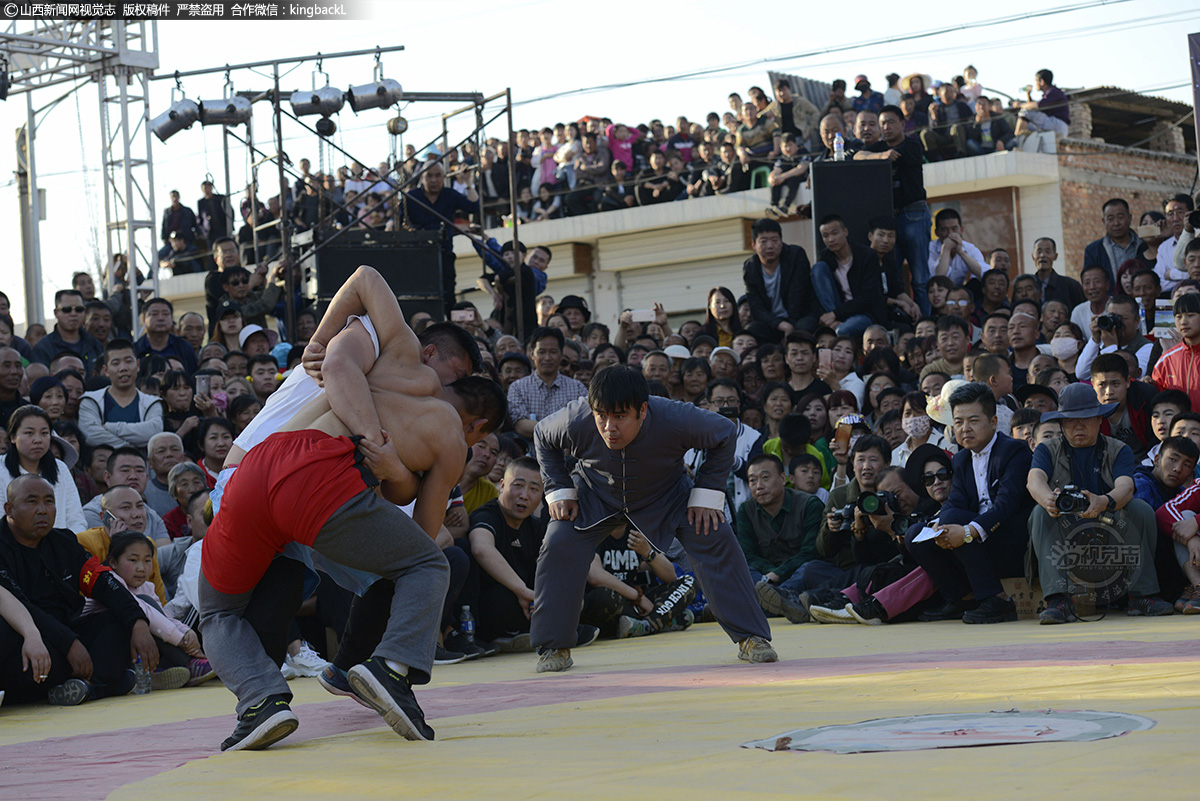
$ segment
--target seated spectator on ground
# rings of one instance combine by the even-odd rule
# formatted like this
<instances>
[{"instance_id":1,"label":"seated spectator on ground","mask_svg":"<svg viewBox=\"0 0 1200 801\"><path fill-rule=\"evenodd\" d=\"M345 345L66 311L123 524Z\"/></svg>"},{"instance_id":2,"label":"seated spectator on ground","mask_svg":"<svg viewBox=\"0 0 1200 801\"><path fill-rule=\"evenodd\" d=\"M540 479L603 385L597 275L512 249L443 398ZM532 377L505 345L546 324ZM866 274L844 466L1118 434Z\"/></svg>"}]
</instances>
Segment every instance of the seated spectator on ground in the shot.
<instances>
[{"instance_id":1,"label":"seated spectator on ground","mask_svg":"<svg viewBox=\"0 0 1200 801\"><path fill-rule=\"evenodd\" d=\"M37 601L20 601L36 619L36 624L21 614L19 627L13 627L11 613L3 614L4 622L0 622L0 681L10 702L47 699L54 705L72 706L91 699L123 695L133 688L134 676L130 669L131 651L149 670L157 667L158 655L144 613L120 582L75 540L73 533L52 527L56 511L53 486L39 476L21 476L8 485L0 529L0 569L7 577L8 588L0 598L0 606L7 606L13 595ZM86 598L97 598L109 611L85 619L80 617ZM28 655L33 657L28 670L23 662Z\"/></svg>"},{"instance_id":2,"label":"seated spectator on ground","mask_svg":"<svg viewBox=\"0 0 1200 801\"><path fill-rule=\"evenodd\" d=\"M946 275L955 287L961 287L969 280L983 278L985 260L980 250L974 245L964 239L964 230L960 214L952 208L943 208L934 217L935 239L929 244L929 270L932 275Z\"/></svg>"},{"instance_id":3,"label":"seated spectator on ground","mask_svg":"<svg viewBox=\"0 0 1200 801\"><path fill-rule=\"evenodd\" d=\"M938 536L916 543L920 530L909 530L905 537L909 551L930 576L946 601L942 608L924 613L922 620L962 619L965 623L997 623L1016 619L1016 607L999 582L1001 578L1024 575L1024 561L1028 538L1024 525L1032 502L1024 486L1032 455L1024 442L1014 440L997 431L996 406L993 390L976 382L959 387L950 396L954 435L962 450L954 457L950 494L939 515ZM974 603L966 601L973 592Z\"/></svg>"},{"instance_id":4,"label":"seated spectator on ground","mask_svg":"<svg viewBox=\"0 0 1200 801\"><path fill-rule=\"evenodd\" d=\"M211 417L203 419L198 430L198 438L201 449L201 457L197 462L204 472L209 490L215 487L216 477L222 468L235 436L235 430L231 421L221 417Z\"/></svg>"},{"instance_id":5,"label":"seated spectator on ground","mask_svg":"<svg viewBox=\"0 0 1200 801\"><path fill-rule=\"evenodd\" d=\"M1186 393L1177 389L1165 389L1154 395L1149 402L1149 431L1153 444L1141 464L1147 467L1152 467L1161 445L1170 435L1173 419L1182 412L1191 412L1191 403Z\"/></svg>"},{"instance_id":6,"label":"seated spectator on ground","mask_svg":"<svg viewBox=\"0 0 1200 801\"><path fill-rule=\"evenodd\" d=\"M114 340L104 347L104 366L111 383L108 387L84 393L80 406L80 428L91 445L103 443L118 448L125 446L146 447L151 436L163 430L163 411L161 399L138 390L135 385L138 367L133 345L127 340Z\"/></svg>"},{"instance_id":7,"label":"seated spectator on ground","mask_svg":"<svg viewBox=\"0 0 1200 801\"><path fill-rule=\"evenodd\" d=\"M1196 380L1200 373L1200 295L1189 293L1179 296L1173 303L1175 326L1181 340L1179 344L1165 351L1153 368L1153 382L1160 389L1180 389L1188 394L1193 409L1200 409L1200 381Z\"/></svg>"},{"instance_id":8,"label":"seated spectator on ground","mask_svg":"<svg viewBox=\"0 0 1200 801\"><path fill-rule=\"evenodd\" d=\"M756 585L760 604L768 614L783 616L796 623L807 622L808 616L801 607L786 602L787 598L797 592L788 583L794 572L810 559L817 557L816 539L820 529L824 506L815 495L786 486L784 468L778 457L763 453L750 461L748 473L751 496L737 510L736 533Z\"/></svg>"},{"instance_id":9,"label":"seated spectator on ground","mask_svg":"<svg viewBox=\"0 0 1200 801\"><path fill-rule=\"evenodd\" d=\"M170 469L167 483L168 491L176 505L167 513L161 516L173 543L181 539L191 539L191 534L188 527L188 502L197 493L208 488L204 473L197 464L189 461L181 461Z\"/></svg>"},{"instance_id":10,"label":"seated spectator on ground","mask_svg":"<svg viewBox=\"0 0 1200 801\"><path fill-rule=\"evenodd\" d=\"M1113 521L1110 525L1119 526L1123 545L1137 550L1137 563L1117 583L1129 592L1127 615L1171 615L1173 606L1158 597L1159 587L1154 564L1154 551L1157 535L1153 508L1135 497L1133 453L1126 444L1100 434L1102 419L1113 414L1116 404L1101 404L1094 389L1086 383L1068 385L1060 395L1060 411L1043 415L1043 419L1062 420L1062 438L1040 444L1034 454L1027 485L1035 504L1028 525L1047 608L1039 616L1043 624L1067 623L1076 619L1067 567L1057 555L1069 530L1056 519L1065 516L1072 527L1080 518L1089 519L1105 514ZM1067 487L1076 488L1086 506L1077 513L1061 512L1062 494Z\"/></svg>"},{"instance_id":11,"label":"seated spectator on ground","mask_svg":"<svg viewBox=\"0 0 1200 801\"><path fill-rule=\"evenodd\" d=\"M1101 434L1122 442L1130 447L1137 462L1145 458L1152 443L1150 424L1152 409L1151 403L1157 394L1153 385L1140 381L1130 381L1128 362L1116 353L1099 355L1092 365L1090 382L1102 404L1113 404L1113 412L1102 420Z\"/></svg>"},{"instance_id":12,"label":"seated spectator on ground","mask_svg":"<svg viewBox=\"0 0 1200 801\"><path fill-rule=\"evenodd\" d=\"M197 633L165 612L150 580L156 553L155 545L143 534L130 531L115 534L112 538L107 556L103 561L120 583L136 600L148 622L159 653L158 666L151 675L152 690L175 689L184 686L195 686L214 677L215 673L202 652ZM105 605L95 598L88 598L81 614L82 620L106 610Z\"/></svg>"},{"instance_id":13,"label":"seated spectator on ground","mask_svg":"<svg viewBox=\"0 0 1200 801\"><path fill-rule=\"evenodd\" d=\"M3 455L3 463L0 467L0 493L13 481L23 474L41 475L54 488L56 512L53 528L77 532L86 528L79 492L70 469L79 456L72 448L67 455L71 464L55 457L52 447L52 441L61 447L68 444L53 432L50 417L39 407L26 405L13 412L8 421L7 432L8 450Z\"/></svg>"},{"instance_id":14,"label":"seated spectator on ground","mask_svg":"<svg viewBox=\"0 0 1200 801\"><path fill-rule=\"evenodd\" d=\"M598 627L601 637L626 638L687 629L695 619L687 607L694 600L698 585L694 576L684 575L665 553L656 549L642 533L631 525L623 531L618 529L599 543L588 573L583 609L580 616L581 625Z\"/></svg>"},{"instance_id":15,"label":"seated spectator on ground","mask_svg":"<svg viewBox=\"0 0 1200 801\"><path fill-rule=\"evenodd\" d=\"M542 481L538 464L528 456L512 460L506 470L498 497L482 506L471 515L469 537L472 555L480 567L477 635L505 650L506 643L521 642L520 634L528 635L530 610L533 600L532 586L539 551L546 532L546 520L532 516L543 500ZM523 644L528 647L526 636Z\"/></svg>"},{"instance_id":16,"label":"seated spectator on ground","mask_svg":"<svg viewBox=\"0 0 1200 801\"><path fill-rule=\"evenodd\" d=\"M147 461L142 450L126 446L109 452L100 482L107 490L117 486L129 486L134 488L143 499L148 480ZM146 515L147 519L145 531L157 545L164 545L169 539L169 535L160 515L151 508L147 507ZM83 506L84 519L88 528L102 525L103 513L101 502L102 493Z\"/></svg>"},{"instance_id":17,"label":"seated spectator on ground","mask_svg":"<svg viewBox=\"0 0 1200 801\"><path fill-rule=\"evenodd\" d=\"M833 328L839 336L859 337L870 325L884 323L887 319L886 304L882 289L880 262L872 249L849 239L849 230L844 220L836 215L826 215L818 225L824 248L822 257L812 268L812 284L814 293L822 308L827 310L817 319L820 325Z\"/></svg>"},{"instance_id":18,"label":"seated spectator on ground","mask_svg":"<svg viewBox=\"0 0 1200 801\"><path fill-rule=\"evenodd\" d=\"M78 542L98 559L103 560L107 558L108 550L112 536L127 531L134 531L148 536L147 531L149 516L152 512L146 505L140 493L131 486L113 485L98 498L102 514L101 523L77 533ZM167 595L156 557L150 577L161 603L166 603ZM156 541L156 545L169 545L169 539Z\"/></svg>"}]
</instances>

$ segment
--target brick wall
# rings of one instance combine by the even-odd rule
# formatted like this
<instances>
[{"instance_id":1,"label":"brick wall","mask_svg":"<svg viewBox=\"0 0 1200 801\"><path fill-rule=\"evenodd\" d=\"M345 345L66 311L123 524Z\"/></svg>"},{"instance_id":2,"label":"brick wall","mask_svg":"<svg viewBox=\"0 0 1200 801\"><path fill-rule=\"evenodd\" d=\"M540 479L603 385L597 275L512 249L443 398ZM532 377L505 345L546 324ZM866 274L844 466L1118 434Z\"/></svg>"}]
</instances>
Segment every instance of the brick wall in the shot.
<instances>
[{"instance_id":1,"label":"brick wall","mask_svg":"<svg viewBox=\"0 0 1200 801\"><path fill-rule=\"evenodd\" d=\"M1057 146L1061 180L1060 185L1064 241L1059 243L1060 259L1067 273L1077 277L1085 245L1105 234L1101 220L1101 205L1112 197L1123 197L1129 202L1135 225L1143 212L1150 210L1162 211L1162 201L1169 195L1190 190L1196 170L1196 158L1141 150L1133 150L1069 139L1060 139Z\"/></svg>"}]
</instances>

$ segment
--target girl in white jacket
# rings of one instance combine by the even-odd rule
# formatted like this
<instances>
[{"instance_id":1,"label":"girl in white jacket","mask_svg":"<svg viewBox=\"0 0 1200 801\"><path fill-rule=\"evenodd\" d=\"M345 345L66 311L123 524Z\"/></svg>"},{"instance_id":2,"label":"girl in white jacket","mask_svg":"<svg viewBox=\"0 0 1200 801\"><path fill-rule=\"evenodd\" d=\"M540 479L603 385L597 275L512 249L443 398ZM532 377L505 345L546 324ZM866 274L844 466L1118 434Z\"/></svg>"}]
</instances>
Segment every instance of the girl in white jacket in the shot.
<instances>
[{"instance_id":1,"label":"girl in white jacket","mask_svg":"<svg viewBox=\"0 0 1200 801\"><path fill-rule=\"evenodd\" d=\"M55 458L51 449L52 425L49 415L39 407L26 404L12 413L7 430L10 446L0 465L0 498L12 480L23 474L38 474L51 483L55 491L56 512L54 527L68 530L76 534L88 528L84 517L80 496L69 465ZM73 451L65 441L59 440L65 451Z\"/></svg>"}]
</instances>

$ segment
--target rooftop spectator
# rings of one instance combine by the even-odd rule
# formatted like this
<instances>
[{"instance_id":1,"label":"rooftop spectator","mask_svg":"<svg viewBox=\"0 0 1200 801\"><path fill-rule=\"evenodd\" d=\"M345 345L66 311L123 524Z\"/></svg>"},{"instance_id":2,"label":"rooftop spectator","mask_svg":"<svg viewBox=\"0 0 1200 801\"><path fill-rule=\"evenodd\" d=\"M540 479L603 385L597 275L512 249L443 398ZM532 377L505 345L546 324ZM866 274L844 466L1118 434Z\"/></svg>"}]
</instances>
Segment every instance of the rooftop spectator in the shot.
<instances>
[{"instance_id":1,"label":"rooftop spectator","mask_svg":"<svg viewBox=\"0 0 1200 801\"><path fill-rule=\"evenodd\" d=\"M1065 93L1053 84L1054 76L1050 69L1043 69L1036 72L1034 85L1025 87L1026 101L1021 103L1015 132L1019 136L1023 134L1042 131L1051 131L1060 136L1067 136L1070 117L1068 99ZM1033 101L1032 92L1035 89L1042 94L1039 100Z\"/></svg>"}]
</instances>

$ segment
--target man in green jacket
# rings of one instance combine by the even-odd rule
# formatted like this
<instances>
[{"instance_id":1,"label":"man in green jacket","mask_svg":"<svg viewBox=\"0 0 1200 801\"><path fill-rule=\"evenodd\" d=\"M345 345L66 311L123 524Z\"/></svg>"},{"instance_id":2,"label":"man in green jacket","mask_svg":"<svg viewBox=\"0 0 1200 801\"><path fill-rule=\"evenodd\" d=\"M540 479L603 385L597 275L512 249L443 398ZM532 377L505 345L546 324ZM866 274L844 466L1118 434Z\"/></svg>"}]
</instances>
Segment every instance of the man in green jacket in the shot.
<instances>
[{"instance_id":1,"label":"man in green jacket","mask_svg":"<svg viewBox=\"0 0 1200 801\"><path fill-rule=\"evenodd\" d=\"M817 497L786 486L783 464L776 456L764 454L751 459L747 474L752 497L742 504L737 513L737 537L757 586L760 604L767 613L785 616L793 622L804 622L808 617L801 607L781 601L790 595L786 583L800 566L817 555L816 541L823 517L823 505ZM775 590L780 587L784 589L784 594Z\"/></svg>"}]
</instances>

